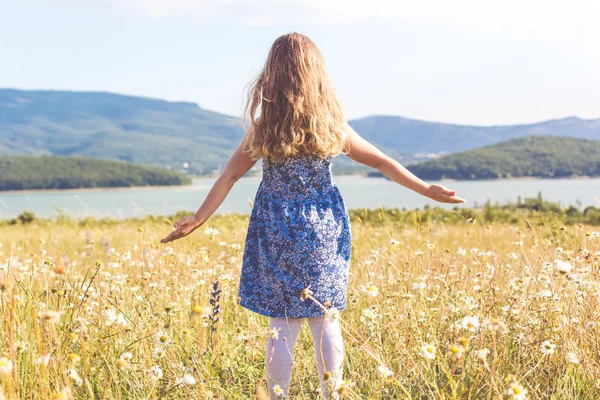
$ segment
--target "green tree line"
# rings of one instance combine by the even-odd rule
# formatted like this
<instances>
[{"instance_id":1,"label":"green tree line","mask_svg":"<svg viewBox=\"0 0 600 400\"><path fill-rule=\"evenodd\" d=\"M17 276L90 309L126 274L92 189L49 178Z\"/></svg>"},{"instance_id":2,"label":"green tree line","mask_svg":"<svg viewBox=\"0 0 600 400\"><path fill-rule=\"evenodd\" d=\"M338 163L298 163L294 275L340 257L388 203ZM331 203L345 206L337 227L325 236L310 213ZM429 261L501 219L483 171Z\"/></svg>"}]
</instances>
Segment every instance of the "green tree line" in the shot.
<instances>
[{"instance_id":1,"label":"green tree line","mask_svg":"<svg viewBox=\"0 0 600 400\"><path fill-rule=\"evenodd\" d=\"M143 166L117 161L76 157L46 156L5 156L0 158L0 190L62 189L113 187L172 185L191 184L191 179L181 173L153 167Z\"/></svg>"},{"instance_id":2,"label":"green tree line","mask_svg":"<svg viewBox=\"0 0 600 400\"><path fill-rule=\"evenodd\" d=\"M482 179L491 179L519 177L560 178L579 176L600 176L600 141L576 139L560 137L533 136L511 140L498 144L442 157L407 167L414 173L424 179L457 179L461 180Z\"/></svg>"}]
</instances>

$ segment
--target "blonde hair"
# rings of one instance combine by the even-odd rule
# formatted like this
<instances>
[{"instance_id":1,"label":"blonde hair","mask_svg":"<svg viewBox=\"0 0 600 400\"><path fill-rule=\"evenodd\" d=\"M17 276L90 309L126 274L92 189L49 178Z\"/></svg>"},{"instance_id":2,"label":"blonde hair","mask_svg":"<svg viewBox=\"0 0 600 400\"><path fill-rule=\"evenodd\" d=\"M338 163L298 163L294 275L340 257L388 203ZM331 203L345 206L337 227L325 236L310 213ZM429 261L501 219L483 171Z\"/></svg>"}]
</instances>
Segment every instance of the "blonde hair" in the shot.
<instances>
[{"instance_id":1,"label":"blonde hair","mask_svg":"<svg viewBox=\"0 0 600 400\"><path fill-rule=\"evenodd\" d=\"M248 100L244 113L244 122L248 129L243 142L245 150L249 152L253 159L266 158L277 161L289 156L316 154L323 158L336 155L342 152L345 142L345 118L342 106L328 77L322 56L314 43L306 36L296 33L290 33L277 38L272 46L262 71L250 84L248 92Z\"/></svg>"}]
</instances>

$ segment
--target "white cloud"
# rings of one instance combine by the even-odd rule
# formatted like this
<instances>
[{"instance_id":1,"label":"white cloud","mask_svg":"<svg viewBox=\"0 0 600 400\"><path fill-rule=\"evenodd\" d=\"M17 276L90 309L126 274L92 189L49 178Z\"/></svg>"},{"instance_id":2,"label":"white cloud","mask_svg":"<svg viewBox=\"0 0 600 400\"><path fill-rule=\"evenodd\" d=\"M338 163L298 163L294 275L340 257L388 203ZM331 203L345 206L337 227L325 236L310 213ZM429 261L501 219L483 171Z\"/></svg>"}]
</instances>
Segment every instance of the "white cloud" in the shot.
<instances>
[{"instance_id":1,"label":"white cloud","mask_svg":"<svg viewBox=\"0 0 600 400\"><path fill-rule=\"evenodd\" d=\"M383 19L460 26L470 30L494 31L516 36L552 38L571 38L583 35L600 33L600 1L596 0L455 0L331 0L94 0L83 3L78 0L45 0L47 4L106 7L118 10L125 10L157 18L171 16L184 16L198 19L217 18L229 19L248 24L277 25L299 22L328 24L335 23L349 23L365 20Z\"/></svg>"}]
</instances>

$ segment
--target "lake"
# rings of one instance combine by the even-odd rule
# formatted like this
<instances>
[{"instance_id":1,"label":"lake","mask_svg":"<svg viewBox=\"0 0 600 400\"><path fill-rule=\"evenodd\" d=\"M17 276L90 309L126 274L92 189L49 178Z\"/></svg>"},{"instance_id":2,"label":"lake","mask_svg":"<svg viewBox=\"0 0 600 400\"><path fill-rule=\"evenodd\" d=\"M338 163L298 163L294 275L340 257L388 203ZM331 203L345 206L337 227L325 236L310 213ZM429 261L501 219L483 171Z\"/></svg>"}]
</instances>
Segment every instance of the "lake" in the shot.
<instances>
[{"instance_id":1,"label":"lake","mask_svg":"<svg viewBox=\"0 0 600 400\"><path fill-rule=\"evenodd\" d=\"M62 191L0 192L0 219L12 218L25 210L31 211L38 216L49 217L56 216L59 210L76 218L90 216L124 218L149 214L160 215L169 215L181 210L195 211L200 205L210 189L214 179L193 179L193 185L178 187L106 189ZM469 207L475 204L481 205L488 200L502 204L511 201L516 201L518 196L524 197L535 197L540 191L545 199L565 205L600 205L595 198L600 198L600 179L559 179L555 180L526 179L522 180L470 181L441 182L456 191L458 195L467 199L467 204L459 207ZM352 176L335 176L334 180L342 192L348 208L376 208L381 206L392 208L421 208L426 205L440 205L384 178ZM240 180L217 212L251 213L250 202L254 197L260 181L260 177L248 177ZM450 209L454 205L441 205Z\"/></svg>"}]
</instances>

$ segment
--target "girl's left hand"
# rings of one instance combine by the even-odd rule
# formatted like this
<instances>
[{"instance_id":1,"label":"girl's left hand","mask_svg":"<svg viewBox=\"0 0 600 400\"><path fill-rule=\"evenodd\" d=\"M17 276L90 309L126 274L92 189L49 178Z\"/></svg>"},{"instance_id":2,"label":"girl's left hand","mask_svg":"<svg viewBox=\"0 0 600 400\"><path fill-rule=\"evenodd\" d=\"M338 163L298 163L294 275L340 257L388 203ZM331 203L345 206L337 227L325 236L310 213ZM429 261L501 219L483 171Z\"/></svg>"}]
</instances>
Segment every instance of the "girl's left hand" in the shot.
<instances>
[{"instance_id":1,"label":"girl's left hand","mask_svg":"<svg viewBox=\"0 0 600 400\"><path fill-rule=\"evenodd\" d=\"M441 185L430 185L426 190L424 194L428 197L436 201L446 203L464 203L467 201L457 196L455 191L445 187Z\"/></svg>"},{"instance_id":2,"label":"girl's left hand","mask_svg":"<svg viewBox=\"0 0 600 400\"><path fill-rule=\"evenodd\" d=\"M174 228L177 228L167 236L165 238L161 239L161 243L167 243L179 239L188 235L202 225L194 215L190 216L187 216L174 223Z\"/></svg>"}]
</instances>

